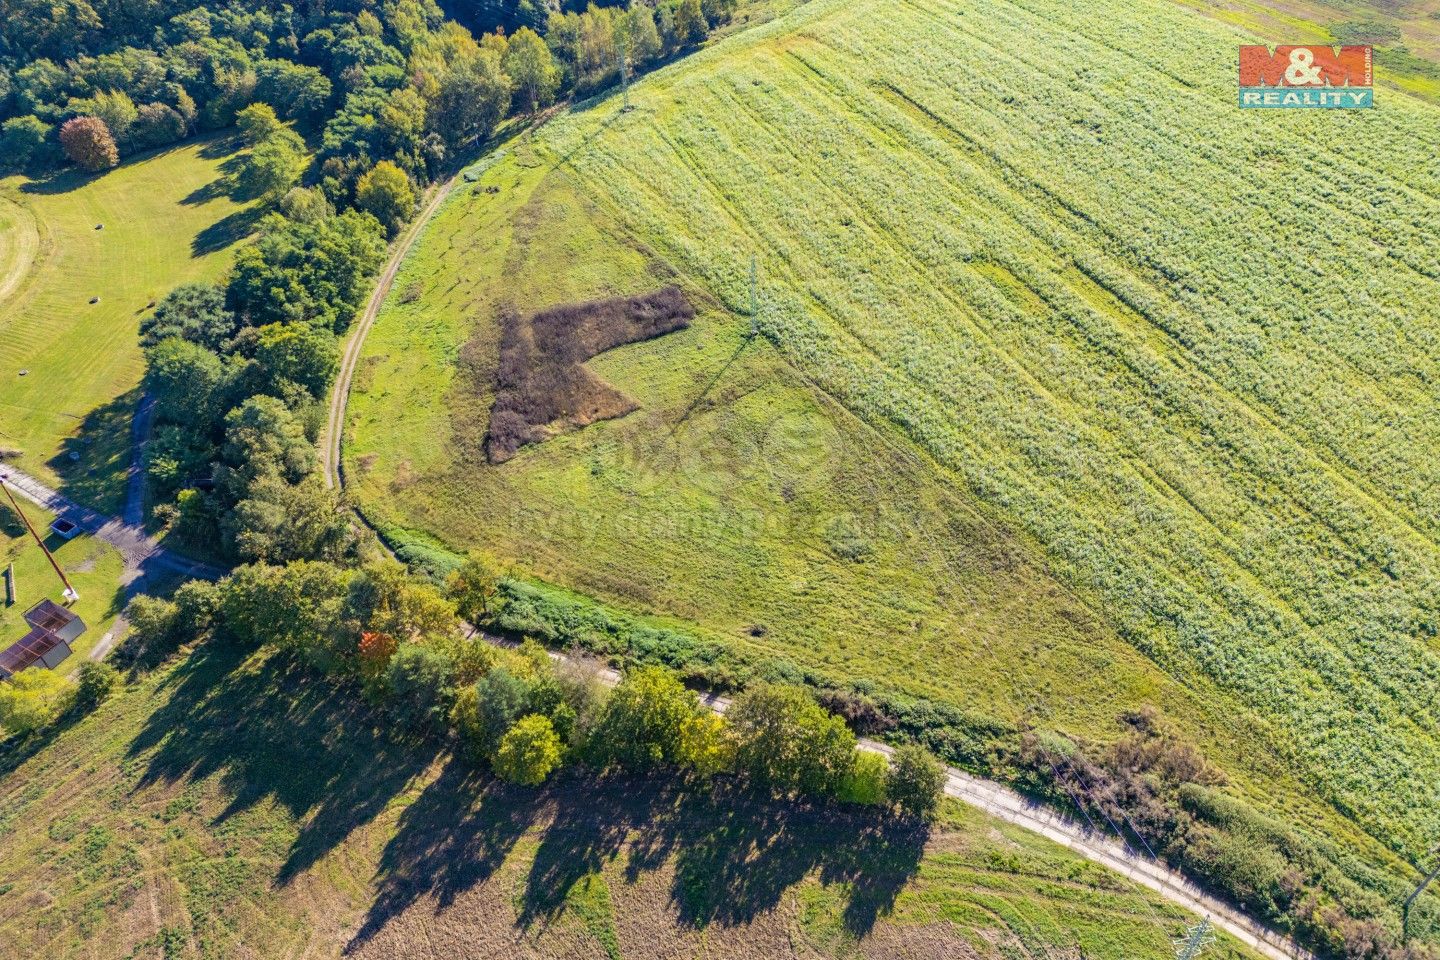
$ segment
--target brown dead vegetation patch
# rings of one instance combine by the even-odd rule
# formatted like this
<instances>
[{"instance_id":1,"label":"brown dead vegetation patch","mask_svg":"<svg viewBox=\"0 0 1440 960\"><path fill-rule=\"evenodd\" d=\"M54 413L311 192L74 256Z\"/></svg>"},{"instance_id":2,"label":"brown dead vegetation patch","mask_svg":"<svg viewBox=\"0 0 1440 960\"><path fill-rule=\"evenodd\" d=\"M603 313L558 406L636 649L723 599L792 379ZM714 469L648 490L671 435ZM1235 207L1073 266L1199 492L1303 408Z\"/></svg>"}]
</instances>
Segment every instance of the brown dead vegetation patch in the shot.
<instances>
[{"instance_id":1,"label":"brown dead vegetation patch","mask_svg":"<svg viewBox=\"0 0 1440 960\"><path fill-rule=\"evenodd\" d=\"M512 309L502 314L499 362L495 375L496 393L486 440L486 453L492 464L512 459L521 447L605 419L619 417L637 408L633 400L583 366L594 356L623 345L650 339L688 327L695 311L682 291L673 285L642 295L595 300L553 307L524 318Z\"/></svg>"}]
</instances>

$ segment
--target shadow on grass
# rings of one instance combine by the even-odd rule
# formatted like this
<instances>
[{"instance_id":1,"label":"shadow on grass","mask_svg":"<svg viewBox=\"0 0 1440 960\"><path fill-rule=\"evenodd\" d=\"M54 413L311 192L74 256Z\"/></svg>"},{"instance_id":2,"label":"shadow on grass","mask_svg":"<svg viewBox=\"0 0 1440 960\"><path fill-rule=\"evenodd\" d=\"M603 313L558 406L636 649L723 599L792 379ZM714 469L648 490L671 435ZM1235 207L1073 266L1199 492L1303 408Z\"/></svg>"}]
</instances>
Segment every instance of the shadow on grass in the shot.
<instances>
[{"instance_id":1,"label":"shadow on grass","mask_svg":"<svg viewBox=\"0 0 1440 960\"><path fill-rule=\"evenodd\" d=\"M37 174L36 178L27 180L20 188L21 193L37 195L54 195L67 193L80 188L103 176L107 171L96 173L89 173L73 168L66 168L47 174Z\"/></svg>"},{"instance_id":2,"label":"shadow on grass","mask_svg":"<svg viewBox=\"0 0 1440 960\"><path fill-rule=\"evenodd\" d=\"M236 211L199 231L191 242L192 256L201 256L224 249L240 241L255 231L266 210L260 206L250 206Z\"/></svg>"},{"instance_id":3,"label":"shadow on grass","mask_svg":"<svg viewBox=\"0 0 1440 960\"><path fill-rule=\"evenodd\" d=\"M69 499L107 513L117 513L123 502L131 459L131 424L140 395L138 387L91 411L83 417L77 432L63 441L59 453L46 463L61 478L60 492Z\"/></svg>"},{"instance_id":4,"label":"shadow on grass","mask_svg":"<svg viewBox=\"0 0 1440 960\"><path fill-rule=\"evenodd\" d=\"M725 784L708 791L688 789L670 777L602 779L577 770L538 793L507 787L454 761L405 812L384 851L378 873L379 893L345 953L360 949L394 919L425 898L433 898L435 911L451 906L462 893L493 876L526 830L537 829L540 842L518 901L519 927L547 926L563 912L574 885L623 854L628 882L673 860L676 872L670 900L680 923L696 928L743 925L778 907L786 890L815 874L825 884L842 883L850 889L843 919L850 932L862 937L892 908L897 894L917 872L929 831L921 824L882 819L871 814L771 800Z\"/></svg>"},{"instance_id":5,"label":"shadow on grass","mask_svg":"<svg viewBox=\"0 0 1440 960\"><path fill-rule=\"evenodd\" d=\"M474 769L469 763L452 757L443 771L400 816L395 834L386 845L378 867L379 891L361 926L344 949L347 954L359 949L395 918L423 897L434 897L438 910L451 906L461 893L489 879L503 864L515 844L533 824L544 803L532 792L513 788Z\"/></svg>"},{"instance_id":6,"label":"shadow on grass","mask_svg":"<svg viewBox=\"0 0 1440 960\"><path fill-rule=\"evenodd\" d=\"M283 655L254 658L226 643L204 642L164 680L165 703L153 712L127 750L132 757L149 757L136 791L152 784L218 777L230 800L214 822L219 823L264 801L275 802L303 824L275 879L282 885L319 860L360 826L370 821L428 765L436 744L393 735L376 711L361 700L359 691L324 676Z\"/></svg>"},{"instance_id":7,"label":"shadow on grass","mask_svg":"<svg viewBox=\"0 0 1440 960\"><path fill-rule=\"evenodd\" d=\"M437 911L454 905L463 894L495 876L525 834L538 837L537 850L517 900L518 926L547 925L562 912L576 883L623 854L630 880L673 862L672 906L679 922L700 929L712 924L743 925L776 908L789 888L812 876L847 889L844 922L857 937L868 933L917 871L928 834L922 825L877 817L872 813L772 800L720 780L709 790L691 788L675 777L599 778L577 768L539 792L506 785L451 755L433 777L434 759L445 747L438 739L397 736L355 689L320 675L286 655L255 655L215 640L201 645L165 678L159 691L163 699L127 750L146 766L136 787L217 777L229 798L215 824L261 803L277 803L302 825L273 881L282 886L313 865L419 782L426 784L414 800L406 800L377 864L375 898L344 952L360 950L398 916L428 899Z\"/></svg>"},{"instance_id":8,"label":"shadow on grass","mask_svg":"<svg viewBox=\"0 0 1440 960\"><path fill-rule=\"evenodd\" d=\"M557 805L555 818L545 832L527 881L519 923L548 922L562 909L574 885L628 847L627 881L674 858L676 873L671 898L680 922L696 927L745 925L778 907L785 892L815 872L824 884L841 883L851 887L843 919L849 932L862 937L892 908L897 894L917 872L929 831L923 824L879 817L874 813L774 800L726 783L704 792L682 792L662 778L582 793Z\"/></svg>"}]
</instances>

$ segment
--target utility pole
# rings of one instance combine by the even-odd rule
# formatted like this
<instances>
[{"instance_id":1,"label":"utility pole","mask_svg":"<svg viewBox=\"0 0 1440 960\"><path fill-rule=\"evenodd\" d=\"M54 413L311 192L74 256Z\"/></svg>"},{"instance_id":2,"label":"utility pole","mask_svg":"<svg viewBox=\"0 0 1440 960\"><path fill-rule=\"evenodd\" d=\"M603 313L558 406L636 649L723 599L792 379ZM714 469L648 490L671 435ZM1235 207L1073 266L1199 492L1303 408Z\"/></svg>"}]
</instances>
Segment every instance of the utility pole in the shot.
<instances>
[{"instance_id":1,"label":"utility pole","mask_svg":"<svg viewBox=\"0 0 1440 960\"><path fill-rule=\"evenodd\" d=\"M0 476L0 488L4 490L14 510L21 519L24 525L46 556L55 572L65 586L64 596L71 602L77 601L79 596L58 564L31 523L28 517L21 508L8 487L4 482L3 476Z\"/></svg>"},{"instance_id":2,"label":"utility pole","mask_svg":"<svg viewBox=\"0 0 1440 960\"><path fill-rule=\"evenodd\" d=\"M622 91L622 112L629 112L632 108L628 93L628 61L627 40L623 27L616 31L616 38L620 80Z\"/></svg>"},{"instance_id":3,"label":"utility pole","mask_svg":"<svg viewBox=\"0 0 1440 960\"><path fill-rule=\"evenodd\" d=\"M749 337L753 339L759 332L759 304L756 257L752 254L749 277L750 289L750 303L751 323Z\"/></svg>"},{"instance_id":4,"label":"utility pole","mask_svg":"<svg viewBox=\"0 0 1440 960\"><path fill-rule=\"evenodd\" d=\"M1203 951L1205 947L1214 943L1216 938L1210 921L1206 919L1187 931L1187 935L1172 941L1176 949L1177 960L1195 960Z\"/></svg>"},{"instance_id":5,"label":"utility pole","mask_svg":"<svg viewBox=\"0 0 1440 960\"><path fill-rule=\"evenodd\" d=\"M1424 890L1440 873L1440 860L1437 860L1436 865L1424 877L1404 903L1402 911L1402 942L1408 943L1409 931L1409 917L1413 903ZM1439 843L1428 852L1432 856L1440 851Z\"/></svg>"}]
</instances>

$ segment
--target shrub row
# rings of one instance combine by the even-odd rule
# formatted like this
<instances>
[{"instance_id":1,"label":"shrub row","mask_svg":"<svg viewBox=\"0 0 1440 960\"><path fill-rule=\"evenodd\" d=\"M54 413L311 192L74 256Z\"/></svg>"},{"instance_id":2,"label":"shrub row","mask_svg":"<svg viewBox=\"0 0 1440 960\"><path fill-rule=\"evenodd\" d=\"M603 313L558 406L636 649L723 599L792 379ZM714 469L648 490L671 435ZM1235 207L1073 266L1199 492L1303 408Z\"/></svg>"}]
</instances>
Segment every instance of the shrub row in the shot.
<instances>
[{"instance_id":1,"label":"shrub row","mask_svg":"<svg viewBox=\"0 0 1440 960\"><path fill-rule=\"evenodd\" d=\"M933 814L944 784L944 768L926 750L910 744L889 757L857 750L857 737L843 718L823 709L808 690L795 684L756 681L737 696L724 717L706 708L673 670L660 665L635 666L610 691L593 661L552 658L533 638L510 649L466 633L460 614L473 619L499 616L505 604L497 577L477 558L453 573L445 589L409 576L399 564L385 560L355 569L318 561L240 567L217 585L192 580L168 600L137 596L126 611L134 628L119 654L128 661L145 665L208 633L249 647L267 645L289 651L318 670L351 684L407 729L451 736L464 752L510 782L537 786L566 764L583 763L602 771L668 769L697 779L736 774L755 787L779 795L874 806L918 818Z\"/></svg>"},{"instance_id":2,"label":"shrub row","mask_svg":"<svg viewBox=\"0 0 1440 960\"><path fill-rule=\"evenodd\" d=\"M1410 944L1404 943L1400 905L1409 892L1404 880L1366 863L1332 843L1270 818L1227 791L1224 776L1193 746L1175 737L1152 710L1121 715L1121 736L1111 744L1095 744L1041 730L1023 730L1003 720L862 681L844 681L772 656L754 656L727 644L635 618L546 585L504 579L498 584L493 627L513 636L538 638L548 645L579 648L622 664L663 664L694 685L725 691L744 688L758 681L808 686L818 702L862 733L925 746L946 761L1003 780L1064 810L1082 809L1103 833L1115 829L1134 847L1145 849L1255 916L1287 932L1323 956L1401 960L1439 956L1432 943L1440 934L1440 914L1432 898L1420 898L1409 919Z\"/></svg>"}]
</instances>

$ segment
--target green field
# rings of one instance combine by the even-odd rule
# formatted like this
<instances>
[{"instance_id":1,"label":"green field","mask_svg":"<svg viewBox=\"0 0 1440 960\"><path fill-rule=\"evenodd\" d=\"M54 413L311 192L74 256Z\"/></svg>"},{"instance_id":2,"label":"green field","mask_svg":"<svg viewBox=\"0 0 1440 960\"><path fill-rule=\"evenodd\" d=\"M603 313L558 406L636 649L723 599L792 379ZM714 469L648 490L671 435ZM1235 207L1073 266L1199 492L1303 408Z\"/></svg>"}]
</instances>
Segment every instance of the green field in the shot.
<instances>
[{"instance_id":1,"label":"green field","mask_svg":"<svg viewBox=\"0 0 1440 960\"><path fill-rule=\"evenodd\" d=\"M0 445L24 453L16 465L89 504L108 511L117 511L124 492L124 469L129 463L129 423L143 366L136 331L147 306L180 283L217 277L228 262L230 246L250 229L250 210L227 198L222 167L229 150L225 139L195 140L170 150L143 155L95 178L71 172L37 183L18 177L0 179Z\"/></svg>"},{"instance_id":2,"label":"green field","mask_svg":"<svg viewBox=\"0 0 1440 960\"><path fill-rule=\"evenodd\" d=\"M83 534L67 542L51 534L46 541L56 560L81 596L73 608L89 627L74 646L72 657L59 668L63 674L75 668L107 631L121 607L119 585L123 564L120 554L105 543ZM18 596L15 605L3 606L3 588L0 588L0 649L21 638L29 629L22 618L25 610L46 597L61 603L64 587L41 551L13 513L8 502L0 496L0 567L14 564ZM22 506L31 522L44 536L54 516L22 500Z\"/></svg>"},{"instance_id":3,"label":"green field","mask_svg":"<svg viewBox=\"0 0 1440 960\"><path fill-rule=\"evenodd\" d=\"M1253 38L1170 3L816 1L684 59L633 85L630 114L611 99L580 105L501 153L448 201L407 262L369 341L351 402L345 467L367 515L393 539L492 549L527 574L686 623L742 647L1089 735L1108 736L1118 709L1155 702L1260 804L1384 860L1380 847L1418 857L1440 832L1440 716L1435 711L1440 584L1440 360L1434 322L1440 311L1440 180L1434 177L1440 110L1391 90L1373 112L1239 111L1234 104L1235 46ZM482 458L500 307L530 310L590 297L641 292L678 281L702 309L691 329L599 356L590 367L639 402L639 412L548 441L495 468ZM762 337L748 344L750 257L759 261Z\"/></svg>"},{"instance_id":4,"label":"green field","mask_svg":"<svg viewBox=\"0 0 1440 960\"><path fill-rule=\"evenodd\" d=\"M538 792L505 787L420 740L399 739L349 690L335 691L277 657L208 645L132 686L45 745L0 755L0 952L5 957L170 959L208 957L438 957L606 958L704 955L749 960L794 957L994 958L1013 957L1165 958L1189 918L1113 873L970 809L949 805L929 834L862 816L763 802L732 791L686 793L671 779L598 781L574 774ZM1234 960L1254 956L1227 942L1205 956Z\"/></svg>"}]
</instances>

